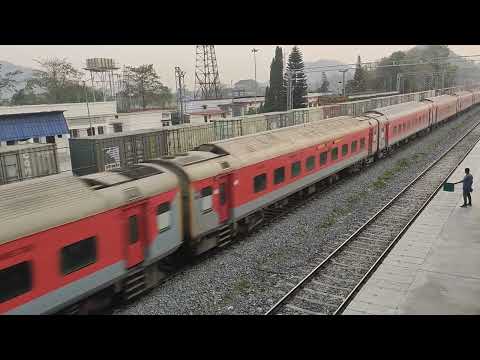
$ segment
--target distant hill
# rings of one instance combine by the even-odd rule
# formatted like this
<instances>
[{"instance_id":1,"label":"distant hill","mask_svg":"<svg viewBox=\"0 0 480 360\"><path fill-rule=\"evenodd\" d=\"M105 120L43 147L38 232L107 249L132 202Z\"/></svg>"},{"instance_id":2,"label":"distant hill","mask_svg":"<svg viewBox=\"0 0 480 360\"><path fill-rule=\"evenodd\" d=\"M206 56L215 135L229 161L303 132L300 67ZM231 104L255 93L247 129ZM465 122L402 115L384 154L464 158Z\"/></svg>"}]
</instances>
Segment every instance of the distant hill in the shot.
<instances>
[{"instance_id":1,"label":"distant hill","mask_svg":"<svg viewBox=\"0 0 480 360\"><path fill-rule=\"evenodd\" d=\"M18 82L16 85L16 90L22 89L26 84L27 80L31 78L33 74L34 69L32 68L16 65L9 62L0 60L0 76L2 76L6 73L17 71L18 70L23 72L15 77ZM15 91L9 91L3 90L1 96L1 97L5 99L9 99L13 95Z\"/></svg>"},{"instance_id":2,"label":"distant hill","mask_svg":"<svg viewBox=\"0 0 480 360\"><path fill-rule=\"evenodd\" d=\"M255 80L253 79L246 79L244 80L240 80L234 84L234 90L240 90L240 89L244 90L245 97L246 96L254 96L255 94ZM267 85L263 83L257 81L257 93L259 96L263 96L265 94L265 90Z\"/></svg>"}]
</instances>

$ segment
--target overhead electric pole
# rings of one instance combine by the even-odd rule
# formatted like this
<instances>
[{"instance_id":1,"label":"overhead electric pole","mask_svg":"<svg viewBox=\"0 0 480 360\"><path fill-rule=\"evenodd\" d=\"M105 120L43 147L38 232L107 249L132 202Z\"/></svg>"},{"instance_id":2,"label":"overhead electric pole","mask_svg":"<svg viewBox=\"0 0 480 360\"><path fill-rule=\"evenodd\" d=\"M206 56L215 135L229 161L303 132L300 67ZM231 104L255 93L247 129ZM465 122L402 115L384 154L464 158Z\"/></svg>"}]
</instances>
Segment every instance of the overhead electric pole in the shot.
<instances>
[{"instance_id":1,"label":"overhead electric pole","mask_svg":"<svg viewBox=\"0 0 480 360\"><path fill-rule=\"evenodd\" d=\"M257 112L257 85L256 68L256 53L261 50L253 48L251 51L252 51L254 58L254 72L255 90L255 100L254 104L255 108L255 112Z\"/></svg>"},{"instance_id":2,"label":"overhead electric pole","mask_svg":"<svg viewBox=\"0 0 480 360\"><path fill-rule=\"evenodd\" d=\"M179 122L184 124L185 118L186 107L185 100L185 81L184 83L185 72L180 69L182 68L178 67L175 67L176 90L177 96L177 111L179 115Z\"/></svg>"},{"instance_id":3,"label":"overhead electric pole","mask_svg":"<svg viewBox=\"0 0 480 360\"><path fill-rule=\"evenodd\" d=\"M347 69L343 69L345 70L340 70L338 71L342 73L342 95L345 96L345 73L349 70Z\"/></svg>"}]
</instances>

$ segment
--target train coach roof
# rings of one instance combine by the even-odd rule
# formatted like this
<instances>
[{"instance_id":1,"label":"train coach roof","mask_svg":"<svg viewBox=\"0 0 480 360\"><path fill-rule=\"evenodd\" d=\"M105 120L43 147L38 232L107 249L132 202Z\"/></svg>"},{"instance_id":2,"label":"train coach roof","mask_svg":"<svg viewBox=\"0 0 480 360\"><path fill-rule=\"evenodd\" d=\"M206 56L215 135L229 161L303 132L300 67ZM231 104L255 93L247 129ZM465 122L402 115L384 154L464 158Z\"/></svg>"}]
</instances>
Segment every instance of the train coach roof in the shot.
<instances>
[{"instance_id":1,"label":"train coach roof","mask_svg":"<svg viewBox=\"0 0 480 360\"><path fill-rule=\"evenodd\" d=\"M211 143L217 148L231 155L232 158L238 162L238 166L244 166L249 165L278 156L286 154L319 144L331 141L356 131L360 131L368 128L369 124L359 118L355 118L350 116L339 117L316 121L286 128L278 129L220 141Z\"/></svg>"},{"instance_id":2,"label":"train coach roof","mask_svg":"<svg viewBox=\"0 0 480 360\"><path fill-rule=\"evenodd\" d=\"M422 101L429 101L435 103L443 103L452 102L456 102L456 97L451 95L441 95L439 96L438 96L426 98Z\"/></svg>"},{"instance_id":3,"label":"train coach roof","mask_svg":"<svg viewBox=\"0 0 480 360\"><path fill-rule=\"evenodd\" d=\"M424 109L428 106L425 103L413 101L399 104L391 105L384 107L375 109L367 112L367 113L376 113L384 115L388 117L391 116L396 116L404 114L408 114L418 110Z\"/></svg>"},{"instance_id":4,"label":"train coach roof","mask_svg":"<svg viewBox=\"0 0 480 360\"><path fill-rule=\"evenodd\" d=\"M461 96L468 96L470 95L471 97L472 93L471 91L457 91L459 92L455 92L454 95Z\"/></svg>"},{"instance_id":5,"label":"train coach roof","mask_svg":"<svg viewBox=\"0 0 480 360\"><path fill-rule=\"evenodd\" d=\"M0 223L2 227L0 234L0 245L16 239L84 218L128 203L132 201L131 192L126 192L135 187L136 199L166 191L175 188L177 184L176 176L168 172L160 171L160 175L137 179L132 179L120 174L105 172L83 177L78 177L67 174L58 174L0 186Z\"/></svg>"}]
</instances>

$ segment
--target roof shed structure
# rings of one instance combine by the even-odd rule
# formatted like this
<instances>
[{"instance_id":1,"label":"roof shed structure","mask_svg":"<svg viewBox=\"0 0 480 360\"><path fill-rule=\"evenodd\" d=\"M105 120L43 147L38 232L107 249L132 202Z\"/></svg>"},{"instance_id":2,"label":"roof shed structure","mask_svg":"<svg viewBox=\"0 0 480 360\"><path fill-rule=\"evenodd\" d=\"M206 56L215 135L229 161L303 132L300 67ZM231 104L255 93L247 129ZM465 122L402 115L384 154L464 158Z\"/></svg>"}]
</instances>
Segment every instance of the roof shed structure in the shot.
<instances>
[{"instance_id":1,"label":"roof shed structure","mask_svg":"<svg viewBox=\"0 0 480 360\"><path fill-rule=\"evenodd\" d=\"M62 111L52 111L50 112L27 113L21 114L0 114L0 141L16 141L20 140L65 134L69 133L67 123Z\"/></svg>"}]
</instances>

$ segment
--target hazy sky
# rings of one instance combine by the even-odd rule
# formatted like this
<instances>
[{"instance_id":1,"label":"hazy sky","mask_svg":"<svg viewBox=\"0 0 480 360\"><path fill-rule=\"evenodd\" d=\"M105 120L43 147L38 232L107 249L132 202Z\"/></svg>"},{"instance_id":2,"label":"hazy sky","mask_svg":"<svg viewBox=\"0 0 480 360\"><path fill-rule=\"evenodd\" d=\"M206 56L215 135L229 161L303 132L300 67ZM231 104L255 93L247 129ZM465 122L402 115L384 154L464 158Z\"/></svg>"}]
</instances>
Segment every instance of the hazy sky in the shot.
<instances>
[{"instance_id":1,"label":"hazy sky","mask_svg":"<svg viewBox=\"0 0 480 360\"><path fill-rule=\"evenodd\" d=\"M164 45L134 46L130 45L118 46L57 46L43 45L23 46L0 46L0 60L11 62L18 65L36 67L35 59L55 56L66 58L78 68L84 68L86 58L99 57L113 58L119 65L130 65L153 64L162 81L170 87L175 88L174 66L180 66L186 73L185 80L188 88L193 88L195 64L195 45ZM217 45L216 52L221 82L230 86L230 82L254 77L254 65L251 50L254 47L261 50L257 53L257 80L261 82L267 82L269 77L269 67L274 54L275 45ZM346 63L355 63L358 54L365 61L377 60L398 50L407 50L414 45L300 45L305 61L314 61L318 59L334 59ZM451 45L450 48L459 55L475 55L480 54L480 45ZM289 52L292 46L281 45Z\"/></svg>"}]
</instances>

